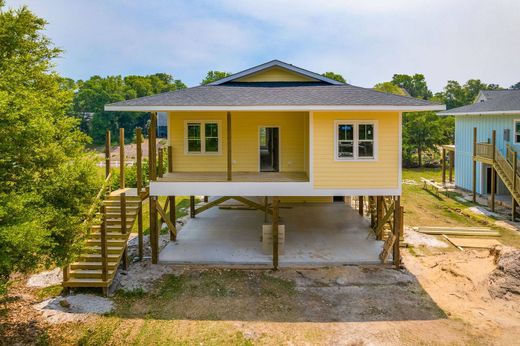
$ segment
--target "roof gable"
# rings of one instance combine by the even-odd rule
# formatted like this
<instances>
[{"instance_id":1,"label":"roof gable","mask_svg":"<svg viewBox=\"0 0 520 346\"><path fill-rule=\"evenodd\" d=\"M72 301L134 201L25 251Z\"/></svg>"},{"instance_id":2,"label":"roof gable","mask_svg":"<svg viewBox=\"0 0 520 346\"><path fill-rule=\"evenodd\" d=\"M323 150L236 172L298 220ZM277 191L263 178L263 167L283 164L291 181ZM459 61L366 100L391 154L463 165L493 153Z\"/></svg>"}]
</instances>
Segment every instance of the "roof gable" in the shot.
<instances>
[{"instance_id":1,"label":"roof gable","mask_svg":"<svg viewBox=\"0 0 520 346\"><path fill-rule=\"evenodd\" d=\"M334 85L344 84L316 73L288 64L278 60L274 60L263 64L259 65L234 74L230 76L208 84L209 86L220 85L230 82L312 82L319 81Z\"/></svg>"},{"instance_id":2,"label":"roof gable","mask_svg":"<svg viewBox=\"0 0 520 346\"><path fill-rule=\"evenodd\" d=\"M440 115L461 115L484 114L520 114L520 90L484 90L480 91L474 103L442 112L437 113Z\"/></svg>"}]
</instances>

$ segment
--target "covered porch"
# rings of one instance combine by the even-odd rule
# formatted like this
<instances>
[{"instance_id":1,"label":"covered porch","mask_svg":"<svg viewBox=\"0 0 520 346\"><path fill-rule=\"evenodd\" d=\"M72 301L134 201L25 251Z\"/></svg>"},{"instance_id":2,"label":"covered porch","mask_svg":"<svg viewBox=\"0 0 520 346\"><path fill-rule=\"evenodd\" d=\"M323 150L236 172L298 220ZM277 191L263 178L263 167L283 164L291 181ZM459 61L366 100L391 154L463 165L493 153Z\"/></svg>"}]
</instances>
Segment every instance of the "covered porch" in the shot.
<instances>
[{"instance_id":1,"label":"covered porch","mask_svg":"<svg viewBox=\"0 0 520 346\"><path fill-rule=\"evenodd\" d=\"M384 241L376 240L369 221L345 203L299 203L287 204L281 203L280 208L280 224L285 226L285 242L279 256L279 266L299 266L303 267L314 266L369 264L381 264L379 256L383 249ZM167 264L214 265L255 267L272 267L272 255L262 249L262 225L266 224L263 213L257 210L232 210L215 207L204 212L189 220L178 234L176 240L169 243L159 255L159 262ZM386 260L391 264L391 254Z\"/></svg>"}]
</instances>

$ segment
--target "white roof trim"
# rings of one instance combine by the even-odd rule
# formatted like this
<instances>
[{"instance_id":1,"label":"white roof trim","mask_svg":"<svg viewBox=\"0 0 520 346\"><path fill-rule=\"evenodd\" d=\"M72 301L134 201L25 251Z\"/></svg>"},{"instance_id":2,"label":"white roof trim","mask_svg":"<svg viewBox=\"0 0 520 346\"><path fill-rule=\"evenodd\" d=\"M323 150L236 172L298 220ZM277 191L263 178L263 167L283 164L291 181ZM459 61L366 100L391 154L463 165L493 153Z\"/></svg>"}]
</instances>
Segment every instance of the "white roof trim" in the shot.
<instances>
[{"instance_id":1,"label":"white roof trim","mask_svg":"<svg viewBox=\"0 0 520 346\"><path fill-rule=\"evenodd\" d=\"M455 116L462 115L505 115L516 114L520 114L520 110L513 110L509 111L497 111L477 112L466 112L460 113L456 112L452 113L447 112L443 112L437 115L443 116L446 115L451 115Z\"/></svg>"},{"instance_id":2,"label":"white roof trim","mask_svg":"<svg viewBox=\"0 0 520 346\"><path fill-rule=\"evenodd\" d=\"M445 105L409 106L387 105L306 105L298 106L294 105L284 106L115 106L105 105L105 111L123 111L148 112L152 111L156 112L163 111L277 111L321 111L319 110L350 111L360 110L369 111L403 111L407 112L416 111L434 111L445 110Z\"/></svg>"},{"instance_id":3,"label":"white roof trim","mask_svg":"<svg viewBox=\"0 0 520 346\"><path fill-rule=\"evenodd\" d=\"M316 73L294 66L283 62L278 60L274 60L248 69L247 69L224 78L208 84L211 86L218 85L234 80L250 75L269 68L277 66L308 77L322 81L332 84L339 85L344 83L328 78Z\"/></svg>"}]
</instances>

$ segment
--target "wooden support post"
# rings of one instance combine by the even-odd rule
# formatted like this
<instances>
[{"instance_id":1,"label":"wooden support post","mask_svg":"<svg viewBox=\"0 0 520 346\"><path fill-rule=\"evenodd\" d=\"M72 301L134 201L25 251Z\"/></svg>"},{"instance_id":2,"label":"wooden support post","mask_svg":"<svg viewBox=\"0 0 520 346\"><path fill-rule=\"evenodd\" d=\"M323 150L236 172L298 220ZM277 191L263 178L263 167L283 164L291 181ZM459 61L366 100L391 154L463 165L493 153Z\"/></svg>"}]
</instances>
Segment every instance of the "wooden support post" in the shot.
<instances>
[{"instance_id":1,"label":"wooden support post","mask_svg":"<svg viewBox=\"0 0 520 346\"><path fill-rule=\"evenodd\" d=\"M383 216L383 197L381 196L377 196L376 201L376 220L375 229L378 229L381 222L382 222ZM378 233L380 234L376 234L377 238L377 240L381 240L382 238L382 232Z\"/></svg>"},{"instance_id":2,"label":"wooden support post","mask_svg":"<svg viewBox=\"0 0 520 346\"><path fill-rule=\"evenodd\" d=\"M399 245L400 241L400 236L401 220L400 222L401 215L400 196L396 196L394 204L393 227L393 232L395 239L393 246L393 262L396 267L399 267L401 262L400 255L400 249Z\"/></svg>"},{"instance_id":3,"label":"wooden support post","mask_svg":"<svg viewBox=\"0 0 520 346\"><path fill-rule=\"evenodd\" d=\"M102 205L100 211L102 218L100 228L100 242L101 252L100 250L102 266L101 271L102 275L101 276L103 282L108 282L108 263L107 250L106 227L106 219L105 206Z\"/></svg>"},{"instance_id":4,"label":"wooden support post","mask_svg":"<svg viewBox=\"0 0 520 346\"><path fill-rule=\"evenodd\" d=\"M278 241L279 212L279 197L273 197L272 202L272 207L273 211L272 218L272 224L273 258L273 269L276 270L278 269L279 259L278 246L279 239Z\"/></svg>"},{"instance_id":5,"label":"wooden support post","mask_svg":"<svg viewBox=\"0 0 520 346\"><path fill-rule=\"evenodd\" d=\"M404 206L400 206L400 217L399 222L400 220L399 235L400 239L404 239Z\"/></svg>"},{"instance_id":6,"label":"wooden support post","mask_svg":"<svg viewBox=\"0 0 520 346\"><path fill-rule=\"evenodd\" d=\"M203 198L204 203L208 203L209 199L209 196L204 196L204 200Z\"/></svg>"},{"instance_id":7,"label":"wooden support post","mask_svg":"<svg viewBox=\"0 0 520 346\"><path fill-rule=\"evenodd\" d=\"M138 227L138 252L139 260L142 261L143 259L144 254L143 243L143 221L142 202L141 204L138 213L137 217Z\"/></svg>"},{"instance_id":8,"label":"wooden support post","mask_svg":"<svg viewBox=\"0 0 520 346\"><path fill-rule=\"evenodd\" d=\"M473 159L472 166L472 185L473 203L476 203L476 162L475 158L476 158L477 137L477 129L475 126L473 129L473 154L472 161Z\"/></svg>"},{"instance_id":9,"label":"wooden support post","mask_svg":"<svg viewBox=\"0 0 520 346\"><path fill-rule=\"evenodd\" d=\"M171 145L168 145L167 150L168 168L168 173L172 173L173 171L173 149Z\"/></svg>"},{"instance_id":10,"label":"wooden support post","mask_svg":"<svg viewBox=\"0 0 520 346\"><path fill-rule=\"evenodd\" d=\"M364 198L363 196L359 196L358 199L358 207L359 215L363 216L364 214Z\"/></svg>"},{"instance_id":11,"label":"wooden support post","mask_svg":"<svg viewBox=\"0 0 520 346\"><path fill-rule=\"evenodd\" d=\"M137 128L136 131L136 179L137 195L140 197L143 184L142 181L142 135L141 128Z\"/></svg>"},{"instance_id":12,"label":"wooden support post","mask_svg":"<svg viewBox=\"0 0 520 346\"><path fill-rule=\"evenodd\" d=\"M267 223L268 215L268 198L266 195L264 198L264 223Z\"/></svg>"},{"instance_id":13,"label":"wooden support post","mask_svg":"<svg viewBox=\"0 0 520 346\"><path fill-rule=\"evenodd\" d=\"M169 203L169 215L171 223L176 227L176 197L174 196L169 196L168 198L170 202ZM176 234L174 234L170 232L170 240L172 241L176 241Z\"/></svg>"},{"instance_id":14,"label":"wooden support post","mask_svg":"<svg viewBox=\"0 0 520 346\"><path fill-rule=\"evenodd\" d=\"M511 220L515 223L516 205L516 200L514 196L514 192L515 194L517 190L517 154L514 150L513 153L513 160L512 164L513 170L513 180L512 185L513 183L512 203L512 213Z\"/></svg>"},{"instance_id":15,"label":"wooden support post","mask_svg":"<svg viewBox=\"0 0 520 346\"><path fill-rule=\"evenodd\" d=\"M149 131L149 181L155 181L157 177L156 156L156 137L157 119L157 115L154 111L151 114L151 119Z\"/></svg>"},{"instance_id":16,"label":"wooden support post","mask_svg":"<svg viewBox=\"0 0 520 346\"><path fill-rule=\"evenodd\" d=\"M110 174L111 168L110 156L111 146L111 135L110 130L106 129L105 152L105 179Z\"/></svg>"},{"instance_id":17,"label":"wooden support post","mask_svg":"<svg viewBox=\"0 0 520 346\"><path fill-rule=\"evenodd\" d=\"M454 165L454 151L449 151L449 182L452 183L453 183L453 179Z\"/></svg>"},{"instance_id":18,"label":"wooden support post","mask_svg":"<svg viewBox=\"0 0 520 346\"><path fill-rule=\"evenodd\" d=\"M194 218L196 214L195 211L195 196L190 196L190 218Z\"/></svg>"},{"instance_id":19,"label":"wooden support post","mask_svg":"<svg viewBox=\"0 0 520 346\"><path fill-rule=\"evenodd\" d=\"M157 211L156 204L158 203L157 196L149 196L150 218L150 229L149 227L150 235L150 239L152 254L152 263L157 265L158 261L158 231L159 227L157 217Z\"/></svg>"},{"instance_id":20,"label":"wooden support post","mask_svg":"<svg viewBox=\"0 0 520 346\"><path fill-rule=\"evenodd\" d=\"M372 230L375 226L376 222L375 216L376 218L375 211L375 201L374 196L368 196L369 205L370 223Z\"/></svg>"},{"instance_id":21,"label":"wooden support post","mask_svg":"<svg viewBox=\"0 0 520 346\"><path fill-rule=\"evenodd\" d=\"M445 184L446 182L446 150L443 146L442 151L442 160L441 158L442 166L442 183Z\"/></svg>"},{"instance_id":22,"label":"wooden support post","mask_svg":"<svg viewBox=\"0 0 520 346\"><path fill-rule=\"evenodd\" d=\"M158 148L158 177L161 178L163 177L164 165L164 159L163 161L164 152L162 147Z\"/></svg>"},{"instance_id":23,"label":"wooden support post","mask_svg":"<svg viewBox=\"0 0 520 346\"><path fill-rule=\"evenodd\" d=\"M120 184L119 184L121 189L125 189L125 149L124 132L124 128L120 128Z\"/></svg>"},{"instance_id":24,"label":"wooden support post","mask_svg":"<svg viewBox=\"0 0 520 346\"><path fill-rule=\"evenodd\" d=\"M126 208L126 194L121 192L120 197L120 211L121 233L126 235L127 231ZM124 270L128 270L128 258L127 247L125 243L125 248L122 257L122 263Z\"/></svg>"},{"instance_id":25,"label":"wooden support post","mask_svg":"<svg viewBox=\"0 0 520 346\"><path fill-rule=\"evenodd\" d=\"M227 180L230 181L232 180L232 139L231 134L232 130L231 119L231 112L227 112Z\"/></svg>"},{"instance_id":26,"label":"wooden support post","mask_svg":"<svg viewBox=\"0 0 520 346\"><path fill-rule=\"evenodd\" d=\"M492 132L492 156L493 164L491 168L491 211L495 212L495 208L496 178L495 163L496 147L496 132L494 129Z\"/></svg>"}]
</instances>

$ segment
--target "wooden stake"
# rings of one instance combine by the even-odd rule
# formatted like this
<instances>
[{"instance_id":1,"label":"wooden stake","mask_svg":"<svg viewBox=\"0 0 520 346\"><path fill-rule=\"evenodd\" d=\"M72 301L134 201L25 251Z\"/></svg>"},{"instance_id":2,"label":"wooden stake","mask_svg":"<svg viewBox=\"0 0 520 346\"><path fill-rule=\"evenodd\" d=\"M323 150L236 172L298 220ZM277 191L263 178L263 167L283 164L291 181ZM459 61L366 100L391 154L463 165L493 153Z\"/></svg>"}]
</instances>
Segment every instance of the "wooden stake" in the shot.
<instances>
[{"instance_id":1,"label":"wooden stake","mask_svg":"<svg viewBox=\"0 0 520 346\"><path fill-rule=\"evenodd\" d=\"M162 147L161 146L158 150L158 177L161 178L163 177L164 164L163 159L163 152L164 152Z\"/></svg>"},{"instance_id":2,"label":"wooden stake","mask_svg":"<svg viewBox=\"0 0 520 346\"><path fill-rule=\"evenodd\" d=\"M232 180L232 140L231 133L232 129L231 120L231 112L227 112L227 180L230 181Z\"/></svg>"},{"instance_id":3,"label":"wooden stake","mask_svg":"<svg viewBox=\"0 0 520 346\"><path fill-rule=\"evenodd\" d=\"M446 182L446 150L443 146L442 151L442 160L441 158L442 166L442 183L445 184Z\"/></svg>"},{"instance_id":4,"label":"wooden stake","mask_svg":"<svg viewBox=\"0 0 520 346\"><path fill-rule=\"evenodd\" d=\"M142 261L143 259L144 252L143 245L143 220L142 203L141 203L137 217L138 217L138 252L139 260Z\"/></svg>"},{"instance_id":5,"label":"wooden stake","mask_svg":"<svg viewBox=\"0 0 520 346\"><path fill-rule=\"evenodd\" d=\"M111 148L111 135L110 130L106 129L105 152L105 179L110 174L111 168L110 154Z\"/></svg>"},{"instance_id":6,"label":"wooden stake","mask_svg":"<svg viewBox=\"0 0 520 346\"><path fill-rule=\"evenodd\" d=\"M170 144L167 148L168 164L168 173L172 173L173 171L173 149L171 145Z\"/></svg>"},{"instance_id":7,"label":"wooden stake","mask_svg":"<svg viewBox=\"0 0 520 346\"><path fill-rule=\"evenodd\" d=\"M171 223L176 227L176 200L175 196L169 196L168 198L170 202L169 205L169 215ZM176 234L170 233L170 240L172 241L176 241Z\"/></svg>"},{"instance_id":8,"label":"wooden stake","mask_svg":"<svg viewBox=\"0 0 520 346\"><path fill-rule=\"evenodd\" d=\"M449 182L452 183L453 181L454 162L454 151L450 151L449 154L449 161L450 159L449 166Z\"/></svg>"},{"instance_id":9,"label":"wooden stake","mask_svg":"<svg viewBox=\"0 0 520 346\"><path fill-rule=\"evenodd\" d=\"M273 269L278 270L279 261L278 244L278 237L279 215L279 197L273 197L272 202L273 215L272 216L272 230L273 252Z\"/></svg>"},{"instance_id":10,"label":"wooden stake","mask_svg":"<svg viewBox=\"0 0 520 346\"><path fill-rule=\"evenodd\" d=\"M150 214L150 239L152 254L152 263L157 265L158 261L158 230L159 226L157 221L157 210L156 205L158 202L156 196L150 196L149 200Z\"/></svg>"},{"instance_id":11,"label":"wooden stake","mask_svg":"<svg viewBox=\"0 0 520 346\"><path fill-rule=\"evenodd\" d=\"M156 137L157 119L157 115L154 111L151 114L151 119L149 131L149 181L156 181L157 176L156 157Z\"/></svg>"},{"instance_id":12,"label":"wooden stake","mask_svg":"<svg viewBox=\"0 0 520 346\"><path fill-rule=\"evenodd\" d=\"M141 197L141 192L143 184L142 183L142 135L141 128L137 128L136 131L136 166L136 179L137 195Z\"/></svg>"},{"instance_id":13,"label":"wooden stake","mask_svg":"<svg viewBox=\"0 0 520 346\"><path fill-rule=\"evenodd\" d=\"M124 132L124 128L120 128L120 188L123 189L125 188L125 151Z\"/></svg>"},{"instance_id":14,"label":"wooden stake","mask_svg":"<svg viewBox=\"0 0 520 346\"><path fill-rule=\"evenodd\" d=\"M399 245L400 241L400 226L401 220L400 222L401 215L400 196L396 196L394 204L394 219L393 221L394 225L393 230L393 234L395 237L395 241L393 245L393 261L395 266L398 267L400 266L400 249Z\"/></svg>"},{"instance_id":15,"label":"wooden stake","mask_svg":"<svg viewBox=\"0 0 520 346\"><path fill-rule=\"evenodd\" d=\"M477 129L478 128L474 127L473 132L473 154L472 161L473 159L472 166L472 185L473 203L476 203L476 157L477 137Z\"/></svg>"},{"instance_id":16,"label":"wooden stake","mask_svg":"<svg viewBox=\"0 0 520 346\"><path fill-rule=\"evenodd\" d=\"M495 165L496 144L496 132L494 129L492 132L492 156L493 164L491 168L491 211L495 212L495 208L496 178L496 173L494 165Z\"/></svg>"},{"instance_id":17,"label":"wooden stake","mask_svg":"<svg viewBox=\"0 0 520 346\"><path fill-rule=\"evenodd\" d=\"M190 196L190 218L194 218L196 214L195 211L195 196Z\"/></svg>"}]
</instances>

